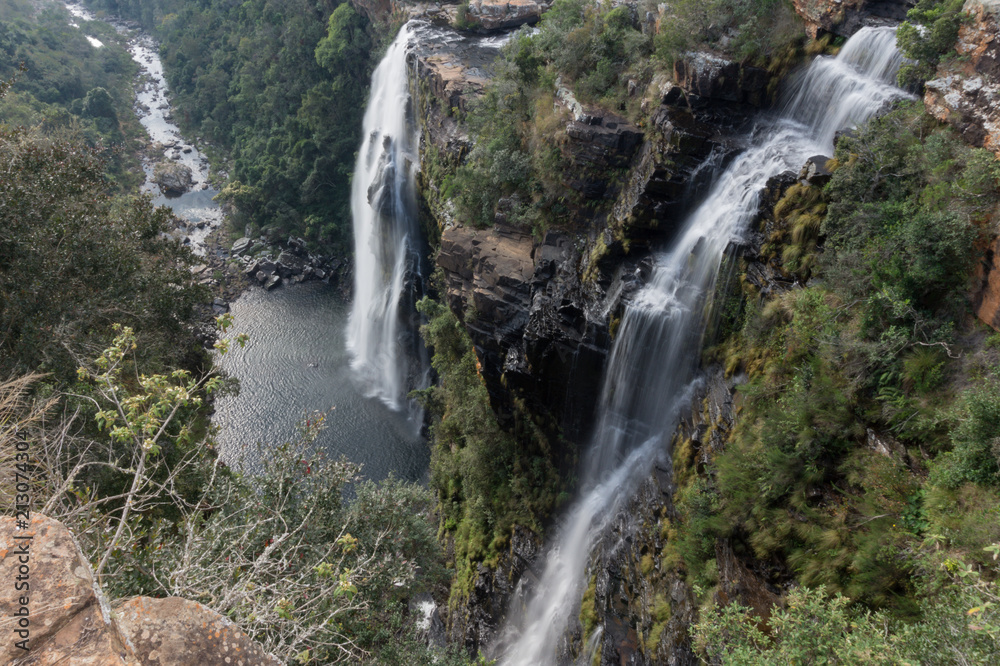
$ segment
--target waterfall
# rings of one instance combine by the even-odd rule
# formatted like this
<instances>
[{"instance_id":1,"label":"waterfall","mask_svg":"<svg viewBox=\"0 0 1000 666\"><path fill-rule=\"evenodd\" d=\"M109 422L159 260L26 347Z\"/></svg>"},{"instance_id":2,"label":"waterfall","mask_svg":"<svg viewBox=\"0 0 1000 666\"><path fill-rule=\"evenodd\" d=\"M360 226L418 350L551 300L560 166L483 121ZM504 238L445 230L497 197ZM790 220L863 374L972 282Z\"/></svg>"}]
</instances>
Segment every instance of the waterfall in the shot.
<instances>
[{"instance_id":1,"label":"waterfall","mask_svg":"<svg viewBox=\"0 0 1000 666\"><path fill-rule=\"evenodd\" d=\"M415 38L416 26L411 22L402 28L373 74L370 94L363 122L364 139L359 151L352 182L351 203L355 241L354 297L347 332L347 345L352 357L351 369L370 397L377 397L395 411L408 407L407 391L427 384L427 354L418 335L418 318L413 305L422 295L424 251L417 220L416 175L419 169L419 132L407 58Z\"/></svg>"},{"instance_id":2,"label":"waterfall","mask_svg":"<svg viewBox=\"0 0 1000 666\"><path fill-rule=\"evenodd\" d=\"M704 325L704 314L726 246L743 232L758 209L758 196L769 178L791 169L797 172L810 156L832 153L835 131L864 122L888 102L906 95L892 85L902 58L895 48L895 31L891 28L864 28L851 38L836 58L817 58L789 90L775 118L761 120L746 149L716 179L706 199L684 222L670 250L657 255L651 279L627 307L609 359L595 429L581 475L581 497L564 518L547 553L542 575L528 602L515 598L497 646L503 666L553 665L571 617L578 610L592 546L659 457L669 458L668 446L681 406L690 402Z\"/></svg>"}]
</instances>

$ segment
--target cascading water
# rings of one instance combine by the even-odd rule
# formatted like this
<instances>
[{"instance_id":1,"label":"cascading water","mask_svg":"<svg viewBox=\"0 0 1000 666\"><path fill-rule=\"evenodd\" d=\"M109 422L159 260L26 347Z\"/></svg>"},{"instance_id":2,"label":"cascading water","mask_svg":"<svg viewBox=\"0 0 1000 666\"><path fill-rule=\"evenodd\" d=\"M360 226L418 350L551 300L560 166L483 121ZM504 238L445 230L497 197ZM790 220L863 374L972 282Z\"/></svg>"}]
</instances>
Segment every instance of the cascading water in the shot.
<instances>
[{"instance_id":1,"label":"cascading water","mask_svg":"<svg viewBox=\"0 0 1000 666\"><path fill-rule=\"evenodd\" d=\"M347 333L347 345L352 357L352 369L371 397L377 397L392 409L400 410L407 406L407 390L427 384L427 356L419 337L414 303L422 294L424 252L418 227L415 179L419 166L419 128L416 121L407 57L415 37L416 25L409 23L402 28L373 75L370 95L363 123L364 139L359 153L353 178L351 203L355 241L355 265L354 298Z\"/></svg>"},{"instance_id":2,"label":"cascading water","mask_svg":"<svg viewBox=\"0 0 1000 666\"><path fill-rule=\"evenodd\" d=\"M797 171L811 155L831 154L835 131L864 122L888 102L906 95L892 85L902 58L895 48L894 28L864 28L849 40L836 58L818 58L790 90L780 114L755 131L748 148L718 176L704 203L685 221L671 250L657 256L651 280L628 305L609 360L595 431L581 477L581 498L565 518L547 555L543 574L526 605L515 599L498 647L504 666L536 666L554 664L570 618L578 609L592 546L659 456L670 457L667 449L681 405L688 404L704 326L704 314L726 246L745 229L758 208L758 196L769 178L788 170Z\"/></svg>"}]
</instances>

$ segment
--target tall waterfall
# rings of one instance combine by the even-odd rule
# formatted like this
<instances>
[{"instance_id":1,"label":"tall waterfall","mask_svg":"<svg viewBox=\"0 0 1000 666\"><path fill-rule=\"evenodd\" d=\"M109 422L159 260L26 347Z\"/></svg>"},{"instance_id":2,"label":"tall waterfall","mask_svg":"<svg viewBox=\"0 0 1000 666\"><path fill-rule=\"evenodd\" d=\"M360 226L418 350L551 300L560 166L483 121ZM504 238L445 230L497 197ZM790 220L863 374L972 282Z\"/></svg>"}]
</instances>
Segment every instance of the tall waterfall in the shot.
<instances>
[{"instance_id":1,"label":"tall waterfall","mask_svg":"<svg viewBox=\"0 0 1000 666\"><path fill-rule=\"evenodd\" d=\"M705 201L688 217L671 249L655 257L655 267L650 281L627 307L608 363L595 430L581 476L581 497L565 518L546 557L543 574L527 604L515 600L499 648L505 652L501 661L505 666L554 665L570 618L578 611L591 548L659 456L669 457L668 447L681 405L690 403L692 380L699 355L706 303L713 291L722 256L728 244L745 229L758 209L758 196L769 178L788 170L797 171L811 155L832 153L834 132L863 122L890 101L905 95L891 84L902 58L895 48L894 28L864 28L850 39L836 58L817 58L789 92L777 117L763 122L750 139L750 146L718 176Z\"/></svg>"},{"instance_id":2,"label":"tall waterfall","mask_svg":"<svg viewBox=\"0 0 1000 666\"><path fill-rule=\"evenodd\" d=\"M410 77L407 58L417 28L410 22L402 28L373 75L370 95L363 122L364 139L358 155L352 183L351 203L355 241L355 265L354 296L347 334L347 346L353 357L351 368L370 396L379 398L392 409L400 410L407 406L406 392L426 382L427 355L419 338L414 302L422 295L423 255L422 242L418 227L415 177L419 167L419 132L414 99L410 91Z\"/></svg>"}]
</instances>

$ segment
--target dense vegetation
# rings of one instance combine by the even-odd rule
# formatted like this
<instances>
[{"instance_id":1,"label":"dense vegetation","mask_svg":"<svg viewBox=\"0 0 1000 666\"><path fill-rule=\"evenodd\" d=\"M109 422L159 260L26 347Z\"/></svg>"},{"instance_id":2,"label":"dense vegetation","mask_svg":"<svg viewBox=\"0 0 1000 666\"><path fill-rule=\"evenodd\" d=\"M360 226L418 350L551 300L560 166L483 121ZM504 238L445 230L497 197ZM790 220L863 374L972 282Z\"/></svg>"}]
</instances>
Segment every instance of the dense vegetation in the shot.
<instances>
[{"instance_id":1,"label":"dense vegetation","mask_svg":"<svg viewBox=\"0 0 1000 666\"><path fill-rule=\"evenodd\" d=\"M786 187L762 227L767 236L761 255L796 286L763 298L745 278L721 293L722 326L704 359L746 379L738 392L739 418L723 449L701 470L698 442L675 442L678 519L660 525L668 540L657 569L686 577L706 604L695 638L709 663L988 663L998 644L996 544L1000 543L1000 397L1000 337L972 322L967 299L984 241L996 232L993 214L1000 197L1000 168L991 152L971 149L914 104L901 107L840 140L827 187L796 184ZM476 142L461 165L444 164L435 152L428 163L433 195L454 201L456 219L485 228L500 220L540 232L553 224L566 225L570 209L580 203L562 180L577 169L563 149L565 118L552 110L557 85L566 85L581 101L643 123L638 101L627 92L630 79L639 90L687 49L705 47L778 72L829 41L803 45L801 25L785 3L670 2L656 34L630 8L560 0L544 16L536 36L517 35L505 49L484 96L464 116ZM952 49L962 15L960 2L920 2L899 34L900 47L911 59L899 77L902 84L917 88ZM715 552L721 539L733 544L739 556L773 573L768 583L791 592L768 626L738 605L711 611L712 594L720 580ZM466 340L439 369L448 382L476 383ZM474 468L474 448L464 463L433 480L445 505L460 493L453 481ZM465 433L483 431L479 422L436 434L454 462ZM669 602L653 602L654 632L646 644L655 645L670 615ZM586 637L595 626L592 582L580 616ZM434 316L428 338L435 348L449 314L424 305ZM493 552L469 550L490 562Z\"/></svg>"},{"instance_id":2,"label":"dense vegetation","mask_svg":"<svg viewBox=\"0 0 1000 666\"><path fill-rule=\"evenodd\" d=\"M452 602L463 602L482 562L495 565L518 523L540 533L571 482L560 476L574 461L554 459L554 446L519 406L510 432L497 425L465 326L448 308L425 299L420 304L439 382L419 395L432 415L431 491L395 481L359 483L356 466L317 455L310 444L331 415L309 415L296 440L277 447L258 476L235 474L213 453L205 406L226 383L212 374L196 335L195 304L205 297L191 280L188 253L163 236L170 216L127 190L140 177L111 145L133 139L130 82L135 70L110 27L84 26L109 46L95 50L61 10L14 0L0 7L0 76L10 78L23 60L26 70L0 101L0 156L10 168L0 183L0 372L23 377L0 384L0 463L9 471L17 438L32 438L42 509L73 527L112 596L182 594L224 613L289 663L459 663L458 656L436 653L414 638L413 595L443 589L453 566ZM1000 172L993 154L968 148L914 105L904 105L840 140L829 185L791 184L761 224L767 238L760 255L796 286L763 297L747 279L720 290L720 327L704 359L745 380L738 389L739 420L723 446L698 465L697 441L675 441L676 519L657 526L668 536L658 567L686 579L705 604L693 635L711 663L989 663L1000 640L996 561L1000 533L1000 336L972 322L966 299L978 254L995 227ZM91 6L136 19L158 36L184 127L215 144L215 163L233 178L224 191L241 225L270 226L327 244L348 245L348 187L368 76L384 32L346 1L92 0ZM786 2L670 2L658 32L630 7L557 0L533 39L520 34L506 47L487 92L465 117L476 144L463 164L426 163L462 221L488 227L497 216L540 233L581 202L563 184L562 118L552 109L558 80L583 101L642 122L639 96L629 95L629 79L641 90L688 48L707 47L745 61L784 68L802 32ZM727 541L744 561L765 563L772 585L788 593L766 624L740 605L712 608L719 541ZM961 3L920 0L899 40L914 61L902 75L909 86L926 79L954 41ZM580 617L586 634L596 627L593 582ZM661 631L670 617L670 602L659 594L651 614ZM245 341L222 339L220 352ZM440 542L454 546L445 563Z\"/></svg>"},{"instance_id":3,"label":"dense vegetation","mask_svg":"<svg viewBox=\"0 0 1000 666\"><path fill-rule=\"evenodd\" d=\"M132 111L133 80L138 68L125 49L121 38L112 27L98 21L73 27L72 18L61 4L12 0L0 6L0 80L17 79L8 94L0 100L0 122L10 126L37 126L49 137L81 142L90 147L101 147L101 152L109 161L103 176L123 191L141 184L142 176L134 155L134 141L144 142L142 129ZM105 44L97 48L88 41L88 35Z\"/></svg>"},{"instance_id":4,"label":"dense vegetation","mask_svg":"<svg viewBox=\"0 0 1000 666\"><path fill-rule=\"evenodd\" d=\"M1000 483L996 439L1000 434L1000 352L995 341L967 319L967 297L980 241L991 232L992 212L1000 196L1000 169L992 153L968 148L914 103L875 120L837 145L833 178L825 188L792 184L762 226L769 236L762 255L803 286L762 300L749 282L728 295L725 335L707 354L724 362L728 373L746 373L747 382L739 387L740 417L723 450L714 454L709 474L684 474L694 455L690 442L679 442L676 460L686 481L678 493L681 524L671 526L673 541L663 560L706 589L716 584L715 540L728 538L749 557L782 564L790 582L841 594L893 618L928 618L912 627L895 626L900 641L887 644L873 629L880 620L863 615L851 650L878 644L887 664L902 658L906 639L941 650L951 632L966 663L976 663L997 638L993 610L981 619L988 630L968 629L961 614L996 597L991 545L1000 543ZM759 661L741 662L750 644L767 645L761 635L730 629L732 609L726 617L705 628L708 643L724 641L730 663L777 663L790 658L779 637L777 652ZM824 602L821 594L805 599L827 623L845 622L844 601ZM804 618L798 613L786 616L789 630ZM802 649L800 639L788 639L789 650Z\"/></svg>"},{"instance_id":5,"label":"dense vegetation","mask_svg":"<svg viewBox=\"0 0 1000 666\"><path fill-rule=\"evenodd\" d=\"M611 201L587 201L564 182L565 173L581 174L590 168L586 163L574 163L566 148L565 112L553 106L561 85L583 103L622 115L642 126L648 121L639 110L647 88L656 73L669 73L674 61L686 50L698 47L712 49L737 60L768 62L774 67L786 67L797 60L803 36L801 21L783 0L747 3L728 1L670 3L660 21L660 30L644 19L646 7L588 2L584 0L558 0L544 15L536 35L520 34L514 37L494 66L493 77L484 95L472 105L465 119L475 139L472 151L454 173L441 177L444 198L453 198L459 218L476 226L490 226L499 214L509 224L526 227L539 234L552 224L565 224L568 213L575 207L607 207Z\"/></svg>"},{"instance_id":6,"label":"dense vegetation","mask_svg":"<svg viewBox=\"0 0 1000 666\"><path fill-rule=\"evenodd\" d=\"M371 68L377 60L376 45L387 30L380 30L349 3L338 0L254 0L236 5L229 0L194 2L183 0L89 0L90 7L137 20L161 41L161 54L182 130L211 142L214 168L227 172L230 179L221 196L235 207L234 226L240 233L247 222L258 228L267 226L345 251L350 245L349 182L360 137L360 126Z\"/></svg>"}]
</instances>

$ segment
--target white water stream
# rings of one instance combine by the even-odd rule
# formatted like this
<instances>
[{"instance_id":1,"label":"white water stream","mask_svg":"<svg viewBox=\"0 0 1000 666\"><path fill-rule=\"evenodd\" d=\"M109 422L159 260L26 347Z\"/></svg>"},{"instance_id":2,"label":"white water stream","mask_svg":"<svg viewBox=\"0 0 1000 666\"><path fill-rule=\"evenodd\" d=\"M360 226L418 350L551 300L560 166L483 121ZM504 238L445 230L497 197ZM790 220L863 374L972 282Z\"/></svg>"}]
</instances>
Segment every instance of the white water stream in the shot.
<instances>
[{"instance_id":1,"label":"white water stream","mask_svg":"<svg viewBox=\"0 0 1000 666\"><path fill-rule=\"evenodd\" d=\"M581 497L562 522L546 555L542 577L528 599L517 598L512 602L508 622L495 647L504 666L545 666L569 659L559 649L570 621L578 612L592 546L659 457L670 458L668 448L681 405L690 404L692 380L698 359L708 297L713 293L718 270L727 245L744 231L758 209L758 196L769 178L789 170L797 172L810 155L832 155L834 132L864 122L888 102L906 95L892 84L902 58L896 50L894 28L864 28L851 38L836 58L818 58L791 88L777 117L763 122L744 151L718 176L706 200L688 217L671 249L657 256L651 280L628 306L609 359L596 426L581 476ZM580 663L590 663L586 653Z\"/></svg>"}]
</instances>

